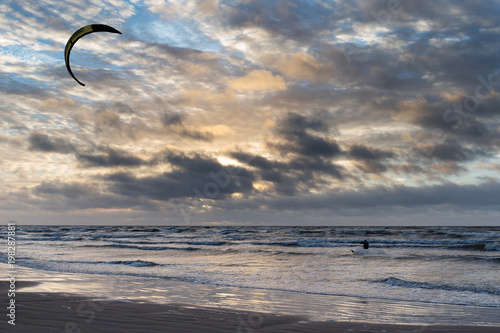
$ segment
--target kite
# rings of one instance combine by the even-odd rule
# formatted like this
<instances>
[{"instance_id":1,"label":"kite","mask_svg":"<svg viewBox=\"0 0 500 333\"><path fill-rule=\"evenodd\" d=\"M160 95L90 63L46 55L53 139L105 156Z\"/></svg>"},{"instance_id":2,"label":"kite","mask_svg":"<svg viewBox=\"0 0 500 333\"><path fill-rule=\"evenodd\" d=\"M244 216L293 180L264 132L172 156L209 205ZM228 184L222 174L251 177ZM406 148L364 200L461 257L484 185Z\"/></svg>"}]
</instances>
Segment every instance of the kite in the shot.
<instances>
[{"instance_id":1,"label":"kite","mask_svg":"<svg viewBox=\"0 0 500 333\"><path fill-rule=\"evenodd\" d=\"M81 28L74 33L70 38L67 43L65 47L65 59L66 67L69 73L81 86L85 86L85 84L81 82L76 78L71 69L69 59L71 50L75 43L81 38L86 35L96 32L106 32L122 34L119 31L109 26L101 24L91 24L93 25L88 25Z\"/></svg>"}]
</instances>

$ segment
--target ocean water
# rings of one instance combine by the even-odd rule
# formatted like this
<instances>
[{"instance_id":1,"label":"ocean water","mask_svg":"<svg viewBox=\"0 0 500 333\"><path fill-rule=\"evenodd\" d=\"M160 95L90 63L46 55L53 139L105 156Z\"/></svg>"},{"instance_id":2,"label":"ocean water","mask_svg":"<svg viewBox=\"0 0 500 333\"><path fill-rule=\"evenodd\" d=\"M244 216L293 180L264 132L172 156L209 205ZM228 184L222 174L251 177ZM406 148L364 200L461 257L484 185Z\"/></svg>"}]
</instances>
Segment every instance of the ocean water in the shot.
<instances>
[{"instance_id":1,"label":"ocean water","mask_svg":"<svg viewBox=\"0 0 500 333\"><path fill-rule=\"evenodd\" d=\"M49 281L53 276L68 280L83 274L108 283L92 291L118 299L135 299L162 302L180 302L309 315L314 319L414 323L451 323L500 325L500 227L257 227L79 226L17 226L17 265L26 277ZM365 239L370 242L370 249L365 252L359 242ZM86 285L81 292L91 292L93 286Z\"/></svg>"}]
</instances>

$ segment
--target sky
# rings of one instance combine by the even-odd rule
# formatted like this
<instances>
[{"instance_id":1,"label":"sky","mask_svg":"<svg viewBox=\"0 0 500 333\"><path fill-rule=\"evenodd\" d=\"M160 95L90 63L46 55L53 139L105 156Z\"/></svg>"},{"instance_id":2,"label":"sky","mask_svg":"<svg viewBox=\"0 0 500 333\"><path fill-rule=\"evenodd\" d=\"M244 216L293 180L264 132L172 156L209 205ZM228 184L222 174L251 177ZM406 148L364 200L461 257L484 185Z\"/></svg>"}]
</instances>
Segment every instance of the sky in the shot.
<instances>
[{"instance_id":1,"label":"sky","mask_svg":"<svg viewBox=\"0 0 500 333\"><path fill-rule=\"evenodd\" d=\"M377 1L303 0L172 0L14 1L0 1L0 213L5 223L11 219L23 224L242 225L500 225L500 1L390 0ZM70 60L74 75L87 86L82 87L68 74L64 61L64 46L75 31L88 24L108 24L123 34L99 32L82 37L73 48Z\"/></svg>"}]
</instances>

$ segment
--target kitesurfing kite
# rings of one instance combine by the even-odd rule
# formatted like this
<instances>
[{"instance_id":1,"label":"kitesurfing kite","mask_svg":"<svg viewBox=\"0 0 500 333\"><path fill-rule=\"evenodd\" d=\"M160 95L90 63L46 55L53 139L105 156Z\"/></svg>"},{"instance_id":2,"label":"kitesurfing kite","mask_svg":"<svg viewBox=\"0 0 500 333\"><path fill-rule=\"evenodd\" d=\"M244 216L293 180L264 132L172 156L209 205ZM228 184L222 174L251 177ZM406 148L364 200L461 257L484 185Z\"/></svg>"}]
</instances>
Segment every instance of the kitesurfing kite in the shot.
<instances>
[{"instance_id":1,"label":"kitesurfing kite","mask_svg":"<svg viewBox=\"0 0 500 333\"><path fill-rule=\"evenodd\" d=\"M65 50L65 61L67 69L69 73L81 86L85 86L85 84L79 81L75 76L72 71L70 67L70 63L69 59L71 50L75 43L81 38L86 35L90 34L94 32L106 32L122 34L119 31L109 26L101 24L93 24L89 25L83 27L78 30L71 36L66 45Z\"/></svg>"}]
</instances>

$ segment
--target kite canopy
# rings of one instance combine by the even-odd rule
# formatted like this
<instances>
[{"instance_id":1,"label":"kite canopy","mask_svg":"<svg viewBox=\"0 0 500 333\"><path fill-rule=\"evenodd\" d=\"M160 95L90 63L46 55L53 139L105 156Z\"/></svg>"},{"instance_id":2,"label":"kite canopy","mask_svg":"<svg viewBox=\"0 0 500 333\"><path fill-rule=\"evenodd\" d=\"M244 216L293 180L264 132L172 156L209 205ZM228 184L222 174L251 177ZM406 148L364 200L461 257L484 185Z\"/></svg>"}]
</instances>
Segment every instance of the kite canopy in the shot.
<instances>
[{"instance_id":1,"label":"kite canopy","mask_svg":"<svg viewBox=\"0 0 500 333\"><path fill-rule=\"evenodd\" d=\"M71 70L70 63L69 59L71 50L74 44L81 38L86 35L90 34L94 32L105 32L116 33L120 34L122 33L112 27L106 25L100 24L94 24L88 25L83 27L78 30L71 36L66 45L65 50L65 61L67 69L69 73L81 86L86 86L76 78Z\"/></svg>"}]
</instances>

